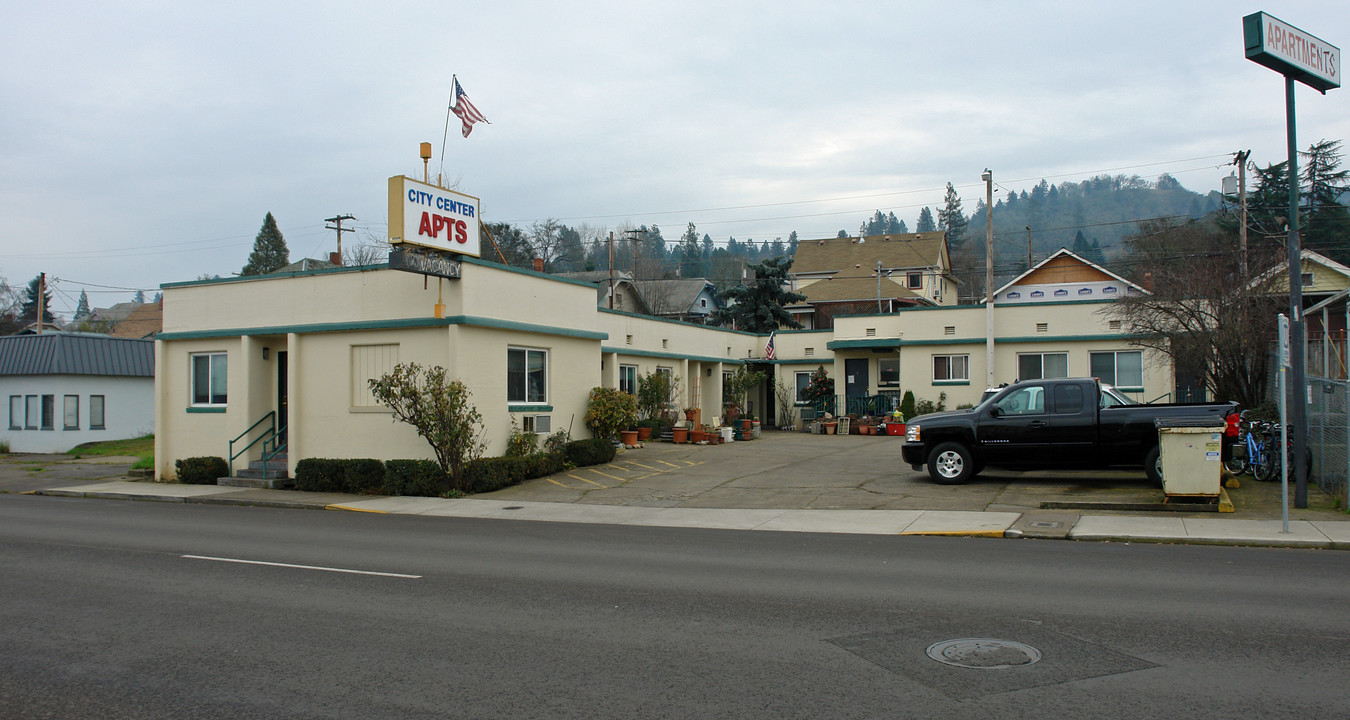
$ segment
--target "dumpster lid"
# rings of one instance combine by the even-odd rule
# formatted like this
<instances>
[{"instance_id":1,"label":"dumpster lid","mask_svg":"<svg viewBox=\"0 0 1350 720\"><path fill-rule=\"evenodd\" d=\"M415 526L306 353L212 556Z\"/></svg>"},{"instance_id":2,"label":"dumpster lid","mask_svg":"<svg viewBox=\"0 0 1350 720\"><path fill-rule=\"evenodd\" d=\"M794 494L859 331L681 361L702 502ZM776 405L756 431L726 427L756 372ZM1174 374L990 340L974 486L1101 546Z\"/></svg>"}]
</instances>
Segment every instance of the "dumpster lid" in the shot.
<instances>
[{"instance_id":1,"label":"dumpster lid","mask_svg":"<svg viewBox=\"0 0 1350 720\"><path fill-rule=\"evenodd\" d=\"M1155 419L1154 424L1158 429L1179 428L1204 428L1216 432L1221 432L1225 430L1225 426L1223 422L1212 417L1196 416L1184 416L1180 417L1164 417Z\"/></svg>"}]
</instances>

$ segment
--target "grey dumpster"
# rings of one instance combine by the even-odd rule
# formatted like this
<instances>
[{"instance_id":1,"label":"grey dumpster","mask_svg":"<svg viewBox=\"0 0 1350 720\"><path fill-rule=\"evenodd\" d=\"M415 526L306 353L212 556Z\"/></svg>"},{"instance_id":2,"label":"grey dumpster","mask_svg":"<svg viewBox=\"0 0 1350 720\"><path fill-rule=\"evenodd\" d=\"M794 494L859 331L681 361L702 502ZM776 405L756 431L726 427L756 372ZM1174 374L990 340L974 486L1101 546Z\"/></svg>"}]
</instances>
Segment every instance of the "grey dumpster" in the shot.
<instances>
[{"instance_id":1,"label":"grey dumpster","mask_svg":"<svg viewBox=\"0 0 1350 720\"><path fill-rule=\"evenodd\" d=\"M1220 495L1221 481L1223 424L1215 425L1212 418L1159 418L1157 423L1164 492L1166 496L1191 497L1214 497Z\"/></svg>"}]
</instances>

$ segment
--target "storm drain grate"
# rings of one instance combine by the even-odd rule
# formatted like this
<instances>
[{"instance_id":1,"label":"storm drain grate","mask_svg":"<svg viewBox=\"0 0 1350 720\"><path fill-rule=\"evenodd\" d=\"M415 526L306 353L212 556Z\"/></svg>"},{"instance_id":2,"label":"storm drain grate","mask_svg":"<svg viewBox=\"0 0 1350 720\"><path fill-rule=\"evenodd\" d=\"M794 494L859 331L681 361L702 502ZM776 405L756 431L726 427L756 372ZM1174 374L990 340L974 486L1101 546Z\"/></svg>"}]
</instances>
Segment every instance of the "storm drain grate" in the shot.
<instances>
[{"instance_id":1,"label":"storm drain grate","mask_svg":"<svg viewBox=\"0 0 1350 720\"><path fill-rule=\"evenodd\" d=\"M1010 641L987 638L966 638L949 640L935 643L927 648L926 653L929 657L939 662L952 666L975 669L1005 669L1034 664L1041 659L1040 651L1026 644Z\"/></svg>"}]
</instances>

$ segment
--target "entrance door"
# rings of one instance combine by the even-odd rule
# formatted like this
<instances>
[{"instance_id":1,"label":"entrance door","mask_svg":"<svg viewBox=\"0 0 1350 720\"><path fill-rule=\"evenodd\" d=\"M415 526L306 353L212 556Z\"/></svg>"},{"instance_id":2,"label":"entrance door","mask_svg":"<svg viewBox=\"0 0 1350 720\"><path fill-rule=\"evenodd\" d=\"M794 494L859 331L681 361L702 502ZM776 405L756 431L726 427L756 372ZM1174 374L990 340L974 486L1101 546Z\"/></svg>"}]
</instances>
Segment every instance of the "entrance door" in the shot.
<instances>
[{"instance_id":1,"label":"entrance door","mask_svg":"<svg viewBox=\"0 0 1350 720\"><path fill-rule=\"evenodd\" d=\"M869 361L866 357L861 359L845 359L845 377L846 413L855 411L853 405L858 397L867 396L870 387L869 368Z\"/></svg>"},{"instance_id":2,"label":"entrance door","mask_svg":"<svg viewBox=\"0 0 1350 720\"><path fill-rule=\"evenodd\" d=\"M280 350L277 354L277 419L279 432L279 444L285 444L287 440L288 416L288 353Z\"/></svg>"}]
</instances>

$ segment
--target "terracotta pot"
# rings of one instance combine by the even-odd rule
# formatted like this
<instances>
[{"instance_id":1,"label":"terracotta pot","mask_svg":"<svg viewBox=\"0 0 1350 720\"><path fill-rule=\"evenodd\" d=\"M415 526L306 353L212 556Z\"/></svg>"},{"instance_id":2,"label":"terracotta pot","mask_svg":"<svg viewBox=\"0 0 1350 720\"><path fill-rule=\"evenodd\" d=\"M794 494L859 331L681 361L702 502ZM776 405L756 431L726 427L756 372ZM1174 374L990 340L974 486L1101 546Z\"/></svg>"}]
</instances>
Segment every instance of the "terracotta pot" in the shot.
<instances>
[{"instance_id":1,"label":"terracotta pot","mask_svg":"<svg viewBox=\"0 0 1350 720\"><path fill-rule=\"evenodd\" d=\"M830 435L836 435L837 423L829 422L831 423L824 423L825 434Z\"/></svg>"},{"instance_id":2,"label":"terracotta pot","mask_svg":"<svg viewBox=\"0 0 1350 720\"><path fill-rule=\"evenodd\" d=\"M643 426L645 427L639 427L637 431L638 435L638 439L642 441L648 440L651 436L652 432L652 428Z\"/></svg>"},{"instance_id":3,"label":"terracotta pot","mask_svg":"<svg viewBox=\"0 0 1350 720\"><path fill-rule=\"evenodd\" d=\"M753 425L753 421L747 419L745 420L741 420L741 430L746 431L750 431Z\"/></svg>"},{"instance_id":4,"label":"terracotta pot","mask_svg":"<svg viewBox=\"0 0 1350 720\"><path fill-rule=\"evenodd\" d=\"M688 441L689 429L677 427L673 431L673 442L677 443L685 443Z\"/></svg>"},{"instance_id":5,"label":"terracotta pot","mask_svg":"<svg viewBox=\"0 0 1350 720\"><path fill-rule=\"evenodd\" d=\"M623 430L620 432L621 438L621 442L626 446L632 446L637 444L639 433L637 430Z\"/></svg>"},{"instance_id":6,"label":"terracotta pot","mask_svg":"<svg viewBox=\"0 0 1350 720\"><path fill-rule=\"evenodd\" d=\"M859 425L859 431L861 435L872 435L872 426L868 425Z\"/></svg>"}]
</instances>

